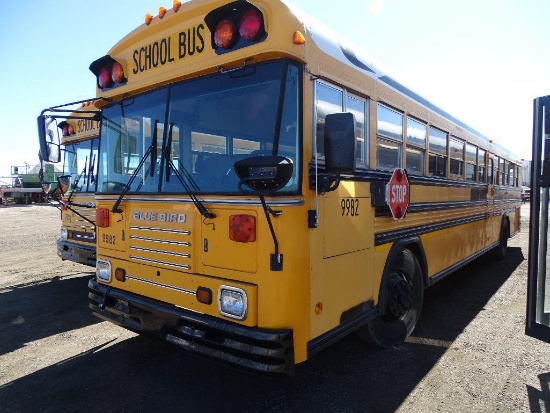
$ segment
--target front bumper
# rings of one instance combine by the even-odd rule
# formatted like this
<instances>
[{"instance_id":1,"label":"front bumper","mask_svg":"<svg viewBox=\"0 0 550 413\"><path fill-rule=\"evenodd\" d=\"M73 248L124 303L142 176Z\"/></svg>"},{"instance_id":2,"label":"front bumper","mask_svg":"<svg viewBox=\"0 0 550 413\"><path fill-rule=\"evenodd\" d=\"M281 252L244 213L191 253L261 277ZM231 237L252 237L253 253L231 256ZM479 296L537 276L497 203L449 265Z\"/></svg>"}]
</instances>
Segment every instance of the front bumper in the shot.
<instances>
[{"instance_id":1,"label":"front bumper","mask_svg":"<svg viewBox=\"0 0 550 413\"><path fill-rule=\"evenodd\" d=\"M293 337L292 330L266 330L247 327L206 315L192 312L158 301L150 299L100 284L93 279L88 282L89 294L89 307L95 315L103 319L137 332L152 334L190 352L256 371L272 374L292 374L294 370Z\"/></svg>"},{"instance_id":2,"label":"front bumper","mask_svg":"<svg viewBox=\"0 0 550 413\"><path fill-rule=\"evenodd\" d=\"M96 250L95 243L89 246L68 241L58 237L57 242L57 252L59 257L63 260L68 260L90 266L95 267L96 263Z\"/></svg>"}]
</instances>

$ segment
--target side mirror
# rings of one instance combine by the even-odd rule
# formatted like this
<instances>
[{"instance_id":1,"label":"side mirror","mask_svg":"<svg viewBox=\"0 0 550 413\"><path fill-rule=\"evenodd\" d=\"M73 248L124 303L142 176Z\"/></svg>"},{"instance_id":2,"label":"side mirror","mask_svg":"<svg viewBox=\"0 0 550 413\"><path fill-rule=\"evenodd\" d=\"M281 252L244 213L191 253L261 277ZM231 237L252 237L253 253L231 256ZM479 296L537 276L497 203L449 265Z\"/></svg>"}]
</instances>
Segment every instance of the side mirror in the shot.
<instances>
[{"instance_id":1,"label":"side mirror","mask_svg":"<svg viewBox=\"0 0 550 413\"><path fill-rule=\"evenodd\" d=\"M351 173L355 172L356 151L355 118L352 113L336 113L325 116L324 146L325 154L325 168L328 173Z\"/></svg>"},{"instance_id":2,"label":"side mirror","mask_svg":"<svg viewBox=\"0 0 550 413\"><path fill-rule=\"evenodd\" d=\"M241 181L239 185L244 184L256 192L263 194L273 193L281 189L290 181L293 171L293 165L291 160L285 157L279 156L254 156L237 161L234 165L234 171Z\"/></svg>"},{"instance_id":3,"label":"side mirror","mask_svg":"<svg viewBox=\"0 0 550 413\"><path fill-rule=\"evenodd\" d=\"M60 162L61 158L61 153L59 140L56 136L53 131L48 129L47 120L46 116L40 115L42 116L38 116L37 121L39 140L40 152L42 159L47 162L56 163Z\"/></svg>"}]
</instances>

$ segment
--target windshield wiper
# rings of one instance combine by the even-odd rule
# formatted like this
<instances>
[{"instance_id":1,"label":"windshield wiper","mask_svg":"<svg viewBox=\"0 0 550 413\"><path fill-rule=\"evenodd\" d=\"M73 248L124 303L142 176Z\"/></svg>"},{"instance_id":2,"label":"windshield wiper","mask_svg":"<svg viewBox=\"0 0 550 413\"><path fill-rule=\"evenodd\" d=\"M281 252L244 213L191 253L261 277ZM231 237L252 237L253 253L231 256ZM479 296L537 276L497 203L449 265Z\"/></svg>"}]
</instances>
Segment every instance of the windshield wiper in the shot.
<instances>
[{"instance_id":1,"label":"windshield wiper","mask_svg":"<svg viewBox=\"0 0 550 413\"><path fill-rule=\"evenodd\" d=\"M168 140L166 145L163 149L163 154L166 161L166 182L169 181L171 171L173 171L175 175L181 184L201 215L206 218L215 218L216 214L209 212L200 199L197 198L194 192L181 174L179 169L179 167L196 192L200 189L192 177L180 161L177 169L171 159L170 153L172 142L172 133L174 124L170 123Z\"/></svg>"},{"instance_id":2,"label":"windshield wiper","mask_svg":"<svg viewBox=\"0 0 550 413\"><path fill-rule=\"evenodd\" d=\"M82 171L75 182L72 186L72 190L67 200L67 204L70 204L72 199L73 195L75 192L82 177L83 176L85 176L87 169L87 165L88 157L86 157L84 166Z\"/></svg>"},{"instance_id":3,"label":"windshield wiper","mask_svg":"<svg viewBox=\"0 0 550 413\"><path fill-rule=\"evenodd\" d=\"M113 206L111 212L116 213L120 213L123 211L119 207L121 202L123 198L129 191L133 182L137 176L139 172L143 166L146 160L150 155L154 155L154 158L151 159L151 163L150 176L154 176L154 171L153 162L157 163L156 162L157 144L157 130L158 120L155 121L152 140L150 145L140 161L137 167L134 171L129 180L128 183L126 183L124 188L116 202ZM140 186L144 183L142 182Z\"/></svg>"},{"instance_id":4,"label":"windshield wiper","mask_svg":"<svg viewBox=\"0 0 550 413\"><path fill-rule=\"evenodd\" d=\"M91 160L89 171L89 179L91 183L95 183L95 177L94 173L95 165L96 155L93 155L92 162Z\"/></svg>"}]
</instances>

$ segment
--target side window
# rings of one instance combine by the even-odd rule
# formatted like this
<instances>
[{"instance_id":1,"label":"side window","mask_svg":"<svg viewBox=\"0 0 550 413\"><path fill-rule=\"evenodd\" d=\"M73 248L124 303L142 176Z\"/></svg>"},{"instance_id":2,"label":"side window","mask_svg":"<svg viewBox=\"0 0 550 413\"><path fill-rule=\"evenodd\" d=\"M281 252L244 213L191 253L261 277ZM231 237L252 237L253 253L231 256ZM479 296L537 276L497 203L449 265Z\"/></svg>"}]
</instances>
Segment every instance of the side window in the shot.
<instances>
[{"instance_id":1,"label":"side window","mask_svg":"<svg viewBox=\"0 0 550 413\"><path fill-rule=\"evenodd\" d=\"M447 134L439 129L430 126L429 131L429 174L433 176L446 177L447 173L446 169L447 159Z\"/></svg>"},{"instance_id":2,"label":"side window","mask_svg":"<svg viewBox=\"0 0 550 413\"><path fill-rule=\"evenodd\" d=\"M509 170L510 174L509 179L509 185L514 186L515 186L515 180L516 180L515 176L516 170L516 166L512 163L510 163L509 166Z\"/></svg>"},{"instance_id":3,"label":"side window","mask_svg":"<svg viewBox=\"0 0 550 413\"><path fill-rule=\"evenodd\" d=\"M317 81L316 88L316 149L318 157L324 157L324 131L325 117L329 114L342 112L343 106L343 91Z\"/></svg>"},{"instance_id":4,"label":"side window","mask_svg":"<svg viewBox=\"0 0 550 413\"><path fill-rule=\"evenodd\" d=\"M493 176L492 183L495 185L499 185L499 176L500 178L499 171L499 158L495 156L492 157L493 171Z\"/></svg>"},{"instance_id":5,"label":"side window","mask_svg":"<svg viewBox=\"0 0 550 413\"><path fill-rule=\"evenodd\" d=\"M403 116L402 114L379 103L377 106L377 169L391 170L401 166L401 159L403 136Z\"/></svg>"},{"instance_id":6,"label":"side window","mask_svg":"<svg viewBox=\"0 0 550 413\"><path fill-rule=\"evenodd\" d=\"M368 152L366 143L367 141L366 136L368 136L367 130L368 120L366 108L367 108L367 104L366 100L356 97L348 95L345 100L346 104L345 112L349 112L354 114L356 122L356 143L357 147L356 154L356 165L361 166L368 166Z\"/></svg>"},{"instance_id":7,"label":"side window","mask_svg":"<svg viewBox=\"0 0 550 413\"><path fill-rule=\"evenodd\" d=\"M454 177L463 177L464 171L464 141L459 140L453 137L449 139L450 159L450 174Z\"/></svg>"},{"instance_id":8,"label":"side window","mask_svg":"<svg viewBox=\"0 0 550 413\"><path fill-rule=\"evenodd\" d=\"M482 149L478 149L478 181L481 182L485 182L486 180L486 151Z\"/></svg>"},{"instance_id":9,"label":"side window","mask_svg":"<svg viewBox=\"0 0 550 413\"><path fill-rule=\"evenodd\" d=\"M476 181L477 177L477 172L476 174L478 160L477 153L477 147L473 145L466 143L466 179L470 181Z\"/></svg>"},{"instance_id":10,"label":"side window","mask_svg":"<svg viewBox=\"0 0 550 413\"><path fill-rule=\"evenodd\" d=\"M349 112L354 114L356 122L356 140L357 144L356 165L365 167L368 166L368 106L368 100L349 94L344 90L327 84L322 82L317 82L316 85L316 151L318 157L324 158L324 127L326 115L334 113Z\"/></svg>"},{"instance_id":11,"label":"side window","mask_svg":"<svg viewBox=\"0 0 550 413\"><path fill-rule=\"evenodd\" d=\"M499 183L500 185L504 185L506 184L506 180L505 178L506 174L505 170L506 168L504 159L500 158L499 163Z\"/></svg>"},{"instance_id":12,"label":"side window","mask_svg":"<svg viewBox=\"0 0 550 413\"><path fill-rule=\"evenodd\" d=\"M409 117L407 117L407 137L406 160L406 166L408 173L412 174L423 175L425 171L425 156L427 136L427 126L426 124Z\"/></svg>"}]
</instances>

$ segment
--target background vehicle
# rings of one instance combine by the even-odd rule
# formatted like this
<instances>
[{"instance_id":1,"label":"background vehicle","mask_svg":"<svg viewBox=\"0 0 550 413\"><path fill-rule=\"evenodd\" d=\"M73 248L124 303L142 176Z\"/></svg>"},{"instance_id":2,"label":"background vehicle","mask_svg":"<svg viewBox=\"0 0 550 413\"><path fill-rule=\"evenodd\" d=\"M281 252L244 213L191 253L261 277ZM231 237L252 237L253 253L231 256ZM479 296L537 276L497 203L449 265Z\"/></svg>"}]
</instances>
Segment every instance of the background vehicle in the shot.
<instances>
[{"instance_id":1,"label":"background vehicle","mask_svg":"<svg viewBox=\"0 0 550 413\"><path fill-rule=\"evenodd\" d=\"M56 168L54 164L47 163L43 165L39 164L29 168L29 165L21 166L11 166L11 174L8 178L10 182L0 186L0 204L7 201L7 199L12 198L16 204L28 204L32 202L46 202L49 195L49 188L56 182L58 177L62 175L62 172ZM45 182L46 186L42 187Z\"/></svg>"},{"instance_id":2,"label":"background vehicle","mask_svg":"<svg viewBox=\"0 0 550 413\"><path fill-rule=\"evenodd\" d=\"M97 251L96 279L89 282L90 307L97 316L134 330L156 335L187 350L263 372L291 374L295 363L302 362L340 337L353 331L384 348L404 341L413 330L421 311L424 289L489 250L502 258L506 253L508 237L519 230L521 160L362 60L360 51L338 42L328 29L310 24L306 18L281 1L195 1L161 10L89 66L97 79L97 96L110 101L101 111L101 138L96 199Z\"/></svg>"},{"instance_id":3,"label":"background vehicle","mask_svg":"<svg viewBox=\"0 0 550 413\"><path fill-rule=\"evenodd\" d=\"M61 193L58 194L61 211L61 234L57 241L58 255L64 260L69 260L91 266L95 266L96 243L95 230L95 196L99 139L99 122L97 118L98 109L92 101L82 103L76 111L65 114L66 110L60 110L56 115L49 131L51 136L56 136L55 142L59 142L54 154L63 154L57 158L63 166L63 174L59 179Z\"/></svg>"}]
</instances>

